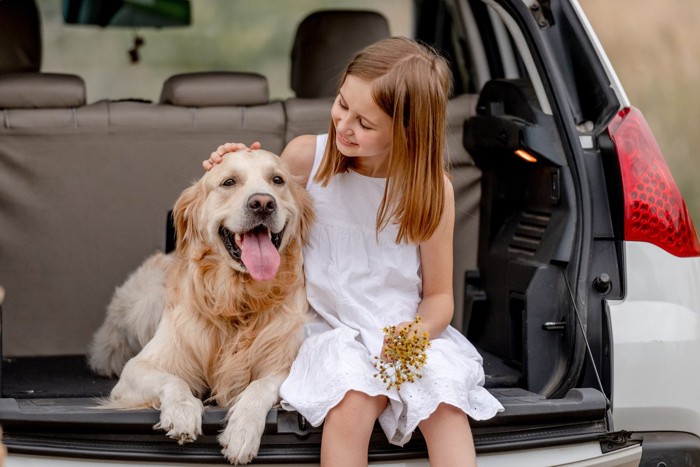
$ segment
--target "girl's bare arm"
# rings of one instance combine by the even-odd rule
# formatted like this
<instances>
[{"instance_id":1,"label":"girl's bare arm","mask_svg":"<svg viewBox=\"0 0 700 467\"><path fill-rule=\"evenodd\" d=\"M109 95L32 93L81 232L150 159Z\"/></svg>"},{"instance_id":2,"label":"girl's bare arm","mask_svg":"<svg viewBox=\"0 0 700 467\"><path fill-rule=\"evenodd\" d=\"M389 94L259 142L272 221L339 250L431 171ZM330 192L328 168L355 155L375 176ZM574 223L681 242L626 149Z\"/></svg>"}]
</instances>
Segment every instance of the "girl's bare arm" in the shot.
<instances>
[{"instance_id":1,"label":"girl's bare arm","mask_svg":"<svg viewBox=\"0 0 700 467\"><path fill-rule=\"evenodd\" d=\"M423 291L423 297L417 313L421 318L422 327L429 332L431 338L439 336L451 322L454 311L453 278L453 233L455 218L455 210L454 191L451 183L446 176L445 191L445 207L439 225L431 237L420 245L420 251Z\"/></svg>"}]
</instances>

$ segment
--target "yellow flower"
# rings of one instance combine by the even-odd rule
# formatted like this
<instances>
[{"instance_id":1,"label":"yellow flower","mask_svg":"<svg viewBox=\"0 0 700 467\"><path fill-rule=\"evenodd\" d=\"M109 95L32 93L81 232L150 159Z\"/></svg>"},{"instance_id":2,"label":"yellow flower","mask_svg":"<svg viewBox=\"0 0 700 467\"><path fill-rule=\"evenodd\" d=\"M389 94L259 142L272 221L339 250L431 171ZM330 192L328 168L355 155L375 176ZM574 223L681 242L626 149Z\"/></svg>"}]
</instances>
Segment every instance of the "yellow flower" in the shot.
<instances>
[{"instance_id":1,"label":"yellow flower","mask_svg":"<svg viewBox=\"0 0 700 467\"><path fill-rule=\"evenodd\" d=\"M427 331L419 333L420 316L416 316L415 320L397 331L396 326L388 326L383 329L385 336L385 342L382 356L375 356L374 366L379 372L373 376L379 377L389 390L394 385L399 391L402 384L408 382L414 382L416 378L422 378L420 370L426 364L427 358L426 349L430 347L430 339Z\"/></svg>"}]
</instances>

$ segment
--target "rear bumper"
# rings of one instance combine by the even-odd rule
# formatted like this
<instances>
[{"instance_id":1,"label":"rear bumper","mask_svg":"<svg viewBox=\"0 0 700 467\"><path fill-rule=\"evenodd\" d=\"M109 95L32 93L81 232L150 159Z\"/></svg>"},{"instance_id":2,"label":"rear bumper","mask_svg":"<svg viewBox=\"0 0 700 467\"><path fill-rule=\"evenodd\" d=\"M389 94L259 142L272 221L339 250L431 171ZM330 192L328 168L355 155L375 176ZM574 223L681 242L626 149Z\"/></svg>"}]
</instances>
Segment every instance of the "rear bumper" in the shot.
<instances>
[{"instance_id":1,"label":"rear bumper","mask_svg":"<svg viewBox=\"0 0 700 467\"><path fill-rule=\"evenodd\" d=\"M503 453L492 453L478 456L479 467L511 467L515 465L522 467L535 467L565 465L569 467L638 467L642 453L642 448L638 445L631 446L609 453L602 453L599 443L592 442L546 448L515 451ZM81 467L87 465L98 465L102 467L117 467L126 465L135 466L178 466L183 467L196 465L185 463L168 463L133 461L120 462L64 458L52 458L30 455L10 455L6 461L6 467L33 467L39 465L51 465L55 467ZM370 467L428 467L428 459L415 459L404 461L371 462ZM318 464L312 463L286 464L297 467L313 466ZM255 464L261 467L267 466L271 467L276 464ZM694 464L667 464L671 465L696 465Z\"/></svg>"},{"instance_id":2,"label":"rear bumper","mask_svg":"<svg viewBox=\"0 0 700 467\"><path fill-rule=\"evenodd\" d=\"M642 449L640 445L634 445L608 453L602 453L600 443L594 442L559 447L528 450L505 453L497 453L478 456L478 467L508 467L516 465L520 467L561 466L574 467L638 467L642 454Z\"/></svg>"},{"instance_id":3,"label":"rear bumper","mask_svg":"<svg viewBox=\"0 0 700 467\"><path fill-rule=\"evenodd\" d=\"M0 397L0 423L5 431L4 441L12 455L93 459L99 461L212 463L222 460L216 437L223 426L226 408L207 406L202 421L203 434L196 442L181 446L152 428L160 419L156 410L139 410L129 411L96 409L96 400L86 398L16 399ZM554 450L564 447L589 445L610 437L606 422L607 399L599 391L589 388L573 389L563 398L551 399L517 388L491 390L507 410L490 420L472 422L476 450L481 455ZM320 429L311 427L294 412L271 410L268 416L257 462L261 464L304 464L318 462L321 437ZM370 460L381 465L389 465L393 462L414 462L425 463L426 454L425 445L418 433L402 448L388 444L382 431L378 429L373 436L370 446Z\"/></svg>"},{"instance_id":4,"label":"rear bumper","mask_svg":"<svg viewBox=\"0 0 700 467\"><path fill-rule=\"evenodd\" d=\"M643 441L642 457L640 467L655 467L664 465L669 466L700 466L700 438L690 433L676 432L645 432L641 433L634 433L634 438L641 438Z\"/></svg>"},{"instance_id":5,"label":"rear bumper","mask_svg":"<svg viewBox=\"0 0 700 467\"><path fill-rule=\"evenodd\" d=\"M700 258L681 258L672 256L656 246L640 242L625 242L625 251L627 278L626 296L624 301L608 301L612 329L613 345L613 378L614 386L612 414L614 429L632 432L687 432L700 436L700 373L688 369L695 368L700 351L700 288L696 287L700 280Z\"/></svg>"}]
</instances>

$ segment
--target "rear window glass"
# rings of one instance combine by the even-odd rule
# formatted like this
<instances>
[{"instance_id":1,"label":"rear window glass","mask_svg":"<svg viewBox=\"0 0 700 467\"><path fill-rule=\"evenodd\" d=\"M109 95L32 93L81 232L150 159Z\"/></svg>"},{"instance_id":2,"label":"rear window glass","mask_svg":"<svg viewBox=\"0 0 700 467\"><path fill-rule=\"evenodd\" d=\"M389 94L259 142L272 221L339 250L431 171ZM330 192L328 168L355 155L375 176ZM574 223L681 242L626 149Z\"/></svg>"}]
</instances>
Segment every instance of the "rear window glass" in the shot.
<instances>
[{"instance_id":1,"label":"rear window glass","mask_svg":"<svg viewBox=\"0 0 700 467\"><path fill-rule=\"evenodd\" d=\"M134 28L67 25L62 20L61 0L37 0L42 18L43 49L42 72L72 73L82 76L86 82L88 103L103 99L141 98L157 101L164 81L171 75L186 72L219 70L256 72L265 75L269 82L271 99L282 99L294 95L289 86L290 66L290 54L297 26L305 16L314 11L325 9L363 9L381 12L387 18L392 35L412 36L412 0L290 0L286 1L252 0L192 0L192 23L190 27L148 28ZM135 51L138 61L131 61Z\"/></svg>"}]
</instances>

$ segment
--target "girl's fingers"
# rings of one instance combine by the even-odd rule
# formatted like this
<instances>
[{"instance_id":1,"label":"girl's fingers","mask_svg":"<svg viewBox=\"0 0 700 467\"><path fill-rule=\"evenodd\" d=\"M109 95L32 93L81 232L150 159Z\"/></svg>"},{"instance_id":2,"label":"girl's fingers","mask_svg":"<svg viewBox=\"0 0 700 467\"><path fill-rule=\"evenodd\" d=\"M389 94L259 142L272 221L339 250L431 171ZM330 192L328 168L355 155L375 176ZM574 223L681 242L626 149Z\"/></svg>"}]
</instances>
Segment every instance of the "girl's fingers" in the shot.
<instances>
[{"instance_id":1,"label":"girl's fingers","mask_svg":"<svg viewBox=\"0 0 700 467\"><path fill-rule=\"evenodd\" d=\"M216 151L212 154L212 156L217 155L220 157L229 152L234 152L238 149L237 145L234 144L236 143L226 143L224 144L219 146Z\"/></svg>"},{"instance_id":2,"label":"girl's fingers","mask_svg":"<svg viewBox=\"0 0 700 467\"><path fill-rule=\"evenodd\" d=\"M229 150L226 152L234 152L238 150L245 150L249 149L248 146L242 143L227 143L223 146Z\"/></svg>"},{"instance_id":3,"label":"girl's fingers","mask_svg":"<svg viewBox=\"0 0 700 467\"><path fill-rule=\"evenodd\" d=\"M202 162L203 168L207 171L211 170L215 164L221 163L223 154L219 154L219 152L223 146L219 146L218 150L211 153L208 159Z\"/></svg>"},{"instance_id":4,"label":"girl's fingers","mask_svg":"<svg viewBox=\"0 0 700 467\"><path fill-rule=\"evenodd\" d=\"M383 340L382 348L380 354L380 359L385 362L389 363L393 363L390 357L388 357L385 351L385 348L388 342L388 338L385 336Z\"/></svg>"},{"instance_id":5,"label":"girl's fingers","mask_svg":"<svg viewBox=\"0 0 700 467\"><path fill-rule=\"evenodd\" d=\"M242 143L225 143L217 147L216 151L212 152L207 160L202 163L205 170L209 170L217 164L221 163L225 154L239 150L260 149L261 147L261 143L257 141L252 143L250 147L249 147Z\"/></svg>"}]
</instances>

